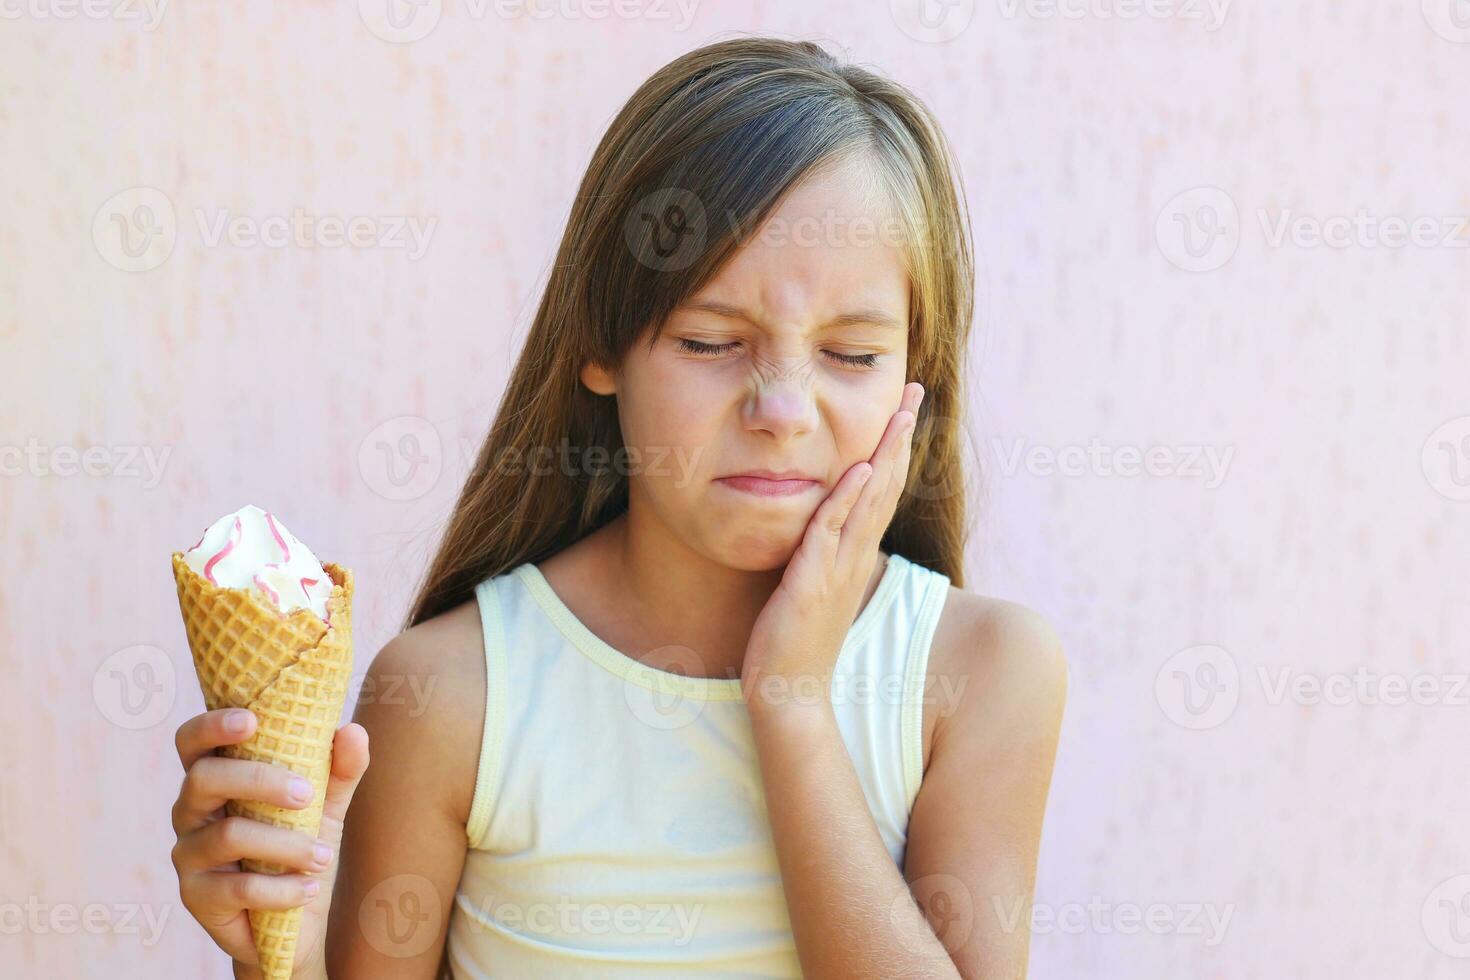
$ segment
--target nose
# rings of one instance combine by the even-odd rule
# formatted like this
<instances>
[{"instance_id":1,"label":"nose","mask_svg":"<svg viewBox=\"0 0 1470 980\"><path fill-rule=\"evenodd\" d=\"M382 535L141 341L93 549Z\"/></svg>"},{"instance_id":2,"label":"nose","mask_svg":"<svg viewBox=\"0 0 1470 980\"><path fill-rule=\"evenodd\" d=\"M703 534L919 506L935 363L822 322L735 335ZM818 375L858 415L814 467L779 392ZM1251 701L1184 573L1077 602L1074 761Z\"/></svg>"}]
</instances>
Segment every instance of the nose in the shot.
<instances>
[{"instance_id":1,"label":"nose","mask_svg":"<svg viewBox=\"0 0 1470 980\"><path fill-rule=\"evenodd\" d=\"M791 374L776 378L759 380L754 383L742 406L742 421L746 429L753 431L765 430L782 442L814 430L818 425L814 386L811 377L799 374Z\"/></svg>"}]
</instances>

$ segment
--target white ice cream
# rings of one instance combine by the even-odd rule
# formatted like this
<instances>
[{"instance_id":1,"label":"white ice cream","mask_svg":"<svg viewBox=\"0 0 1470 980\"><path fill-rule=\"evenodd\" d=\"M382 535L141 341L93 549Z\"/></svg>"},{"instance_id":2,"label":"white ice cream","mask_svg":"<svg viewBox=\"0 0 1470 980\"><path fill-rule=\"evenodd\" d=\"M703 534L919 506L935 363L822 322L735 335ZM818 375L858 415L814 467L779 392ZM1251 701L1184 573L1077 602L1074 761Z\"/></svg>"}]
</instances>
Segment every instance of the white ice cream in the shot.
<instances>
[{"instance_id":1,"label":"white ice cream","mask_svg":"<svg viewBox=\"0 0 1470 980\"><path fill-rule=\"evenodd\" d=\"M265 603L285 614L299 608L310 608L320 619L327 620L327 602L334 584L314 554L285 528L271 513L253 505L249 505L220 518L206 530L198 543L184 553L185 562L198 574L220 587L252 590Z\"/></svg>"}]
</instances>

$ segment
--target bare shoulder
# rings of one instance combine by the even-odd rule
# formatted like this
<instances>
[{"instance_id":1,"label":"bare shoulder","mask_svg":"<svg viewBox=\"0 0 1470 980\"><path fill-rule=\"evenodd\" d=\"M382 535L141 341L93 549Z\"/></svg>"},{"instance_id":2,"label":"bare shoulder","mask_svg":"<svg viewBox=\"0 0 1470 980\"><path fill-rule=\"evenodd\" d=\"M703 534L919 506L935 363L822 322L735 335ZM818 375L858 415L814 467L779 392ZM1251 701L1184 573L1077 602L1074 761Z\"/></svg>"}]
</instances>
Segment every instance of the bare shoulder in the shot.
<instances>
[{"instance_id":1,"label":"bare shoulder","mask_svg":"<svg viewBox=\"0 0 1470 980\"><path fill-rule=\"evenodd\" d=\"M358 720L370 729L375 760L380 754L379 745L403 757L404 766L392 766L423 787L432 787L458 822L467 821L473 795L484 718L486 686L483 640L477 603L472 599L414 626L395 636L377 653L364 678L358 701Z\"/></svg>"},{"instance_id":2,"label":"bare shoulder","mask_svg":"<svg viewBox=\"0 0 1470 980\"><path fill-rule=\"evenodd\" d=\"M1067 692L1067 664L1059 634L1042 614L1020 603L969 592L951 586L932 642L927 681L929 685L924 716L926 769L932 748L956 722L972 728L993 729L1020 724L1027 728L1055 731Z\"/></svg>"}]
</instances>

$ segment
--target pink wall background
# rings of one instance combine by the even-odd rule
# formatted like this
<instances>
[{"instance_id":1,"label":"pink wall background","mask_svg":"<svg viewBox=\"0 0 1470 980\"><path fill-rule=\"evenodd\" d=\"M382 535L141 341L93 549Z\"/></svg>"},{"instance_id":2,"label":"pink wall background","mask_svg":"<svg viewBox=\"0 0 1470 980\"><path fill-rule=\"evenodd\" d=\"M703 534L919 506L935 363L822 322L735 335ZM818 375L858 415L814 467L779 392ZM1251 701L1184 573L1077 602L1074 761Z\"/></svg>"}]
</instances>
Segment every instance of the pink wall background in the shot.
<instances>
[{"instance_id":1,"label":"pink wall background","mask_svg":"<svg viewBox=\"0 0 1470 980\"><path fill-rule=\"evenodd\" d=\"M1022 601L1046 613L1066 641L1073 679L1040 864L1032 976L1042 978L1462 977L1470 950L1470 785L1460 768L1467 733L1465 566L1470 543L1470 239L1464 94L1470 86L1470 5L1461 0L1227 4L1156 1L1143 17L1114 18L1114 2L959 1L930 33L906 3L692 3L631 3L624 18L569 0L540 21L461 0L434 0L395 30L378 4L203 5L72 7L62 0L13 0L0 33L0 578L0 976L228 978L229 964L178 904L168 814L180 777L172 733L201 708L167 564L215 516L251 501L271 507L321 554L356 569L359 666L391 637L519 348L579 176L612 114L651 71L727 30L823 38L912 87L935 108L961 158L982 266L970 437L989 492L970 554L971 589ZM428 248L210 243L220 213L257 225L298 210L315 217L418 220ZM1101 450L1156 447L1154 474L1125 475L1083 454L1093 439ZM1397 245L1354 216L1437 228L1432 243ZM159 230L137 256L125 252L117 221L147 224ZM1310 243L1313 222L1349 231L1339 246ZM1082 463L1064 473L1044 465L1048 451ZM1314 679L1343 703L1312 703Z\"/></svg>"}]
</instances>

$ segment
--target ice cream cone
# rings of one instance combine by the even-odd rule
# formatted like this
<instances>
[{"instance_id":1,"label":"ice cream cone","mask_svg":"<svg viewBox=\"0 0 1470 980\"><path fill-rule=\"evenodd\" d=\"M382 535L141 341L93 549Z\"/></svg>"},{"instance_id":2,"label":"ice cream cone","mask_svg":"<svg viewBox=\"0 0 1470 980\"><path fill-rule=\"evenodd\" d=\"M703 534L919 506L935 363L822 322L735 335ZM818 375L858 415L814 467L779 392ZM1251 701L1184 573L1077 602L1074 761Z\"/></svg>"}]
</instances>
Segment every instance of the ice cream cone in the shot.
<instances>
[{"instance_id":1,"label":"ice cream cone","mask_svg":"<svg viewBox=\"0 0 1470 980\"><path fill-rule=\"evenodd\" d=\"M223 756L277 763L310 780L315 790L309 807L296 810L248 800L229 800L226 812L317 836L331 765L332 744L348 688L352 665L351 606L353 583L351 571L328 562L321 565L333 581L326 623L305 607L283 616L248 590L217 587L191 569L180 552L171 556L180 606L200 685L208 708L246 707L256 715L259 727L248 741L218 749ZM267 980L289 980L304 910L300 906L289 910L248 910L262 972ZM277 874L292 870L275 863L247 860L241 862L246 871Z\"/></svg>"}]
</instances>

